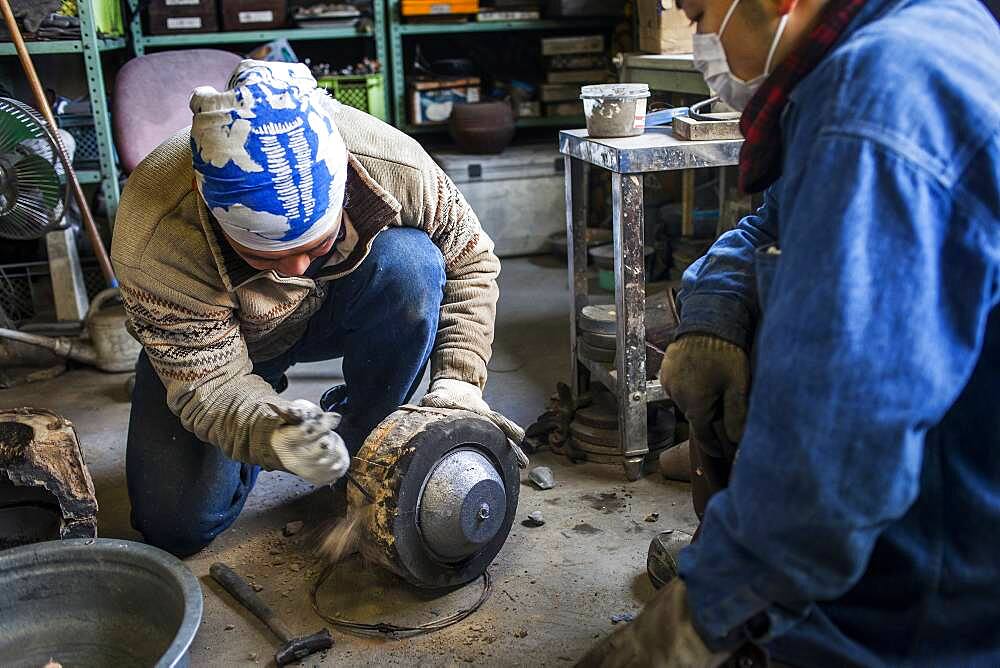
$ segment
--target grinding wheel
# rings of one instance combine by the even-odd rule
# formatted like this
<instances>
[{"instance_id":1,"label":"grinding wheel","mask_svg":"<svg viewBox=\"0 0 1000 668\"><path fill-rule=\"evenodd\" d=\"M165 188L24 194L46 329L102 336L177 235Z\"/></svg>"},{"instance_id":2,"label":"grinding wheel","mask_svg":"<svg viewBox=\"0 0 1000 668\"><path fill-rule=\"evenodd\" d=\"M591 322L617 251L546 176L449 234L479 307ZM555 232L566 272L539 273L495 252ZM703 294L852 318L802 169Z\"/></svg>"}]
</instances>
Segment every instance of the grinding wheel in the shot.
<instances>
[{"instance_id":1,"label":"grinding wheel","mask_svg":"<svg viewBox=\"0 0 1000 668\"><path fill-rule=\"evenodd\" d=\"M357 482L375 497L371 504L355 485L347 485L350 510L364 517L360 540L361 554L421 588L444 588L468 583L481 575L501 549L515 520L520 483L518 463L503 433L493 423L471 412L431 409L403 408L390 415L374 430L352 462L351 471Z\"/></svg>"}]
</instances>

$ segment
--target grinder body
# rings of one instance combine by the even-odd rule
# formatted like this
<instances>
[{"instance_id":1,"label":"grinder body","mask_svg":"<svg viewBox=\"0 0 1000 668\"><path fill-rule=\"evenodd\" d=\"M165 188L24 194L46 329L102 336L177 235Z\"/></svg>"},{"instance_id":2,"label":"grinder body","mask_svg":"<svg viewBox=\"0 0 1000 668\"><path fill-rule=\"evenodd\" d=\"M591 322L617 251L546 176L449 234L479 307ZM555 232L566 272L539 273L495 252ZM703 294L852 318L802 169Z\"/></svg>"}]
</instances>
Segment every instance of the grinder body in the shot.
<instances>
[{"instance_id":1,"label":"grinder body","mask_svg":"<svg viewBox=\"0 0 1000 668\"><path fill-rule=\"evenodd\" d=\"M369 500L356 486L348 485L348 502L352 512L363 514L359 541L362 555L422 589L459 586L479 577L498 554L508 536L516 514L520 480L516 458L504 435L492 422L466 411L405 407L390 415L375 429L351 463L351 474L375 500Z\"/></svg>"}]
</instances>

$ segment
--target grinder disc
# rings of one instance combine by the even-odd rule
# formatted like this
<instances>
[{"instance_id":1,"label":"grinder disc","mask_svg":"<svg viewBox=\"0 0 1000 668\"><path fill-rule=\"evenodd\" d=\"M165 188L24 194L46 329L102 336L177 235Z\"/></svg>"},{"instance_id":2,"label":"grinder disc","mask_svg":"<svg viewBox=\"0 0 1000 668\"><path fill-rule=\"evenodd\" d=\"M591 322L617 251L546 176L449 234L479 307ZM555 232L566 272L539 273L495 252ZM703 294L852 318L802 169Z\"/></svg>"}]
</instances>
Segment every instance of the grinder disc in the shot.
<instances>
[{"instance_id":1,"label":"grinder disc","mask_svg":"<svg viewBox=\"0 0 1000 668\"><path fill-rule=\"evenodd\" d=\"M406 407L390 415L372 433L352 462L351 471L358 483L376 498L371 504L354 485L347 486L350 509L364 518L359 542L362 554L418 587L439 588L462 585L480 576L498 553L505 541L515 518L520 484L517 463L504 435L494 424L470 412Z\"/></svg>"}]
</instances>

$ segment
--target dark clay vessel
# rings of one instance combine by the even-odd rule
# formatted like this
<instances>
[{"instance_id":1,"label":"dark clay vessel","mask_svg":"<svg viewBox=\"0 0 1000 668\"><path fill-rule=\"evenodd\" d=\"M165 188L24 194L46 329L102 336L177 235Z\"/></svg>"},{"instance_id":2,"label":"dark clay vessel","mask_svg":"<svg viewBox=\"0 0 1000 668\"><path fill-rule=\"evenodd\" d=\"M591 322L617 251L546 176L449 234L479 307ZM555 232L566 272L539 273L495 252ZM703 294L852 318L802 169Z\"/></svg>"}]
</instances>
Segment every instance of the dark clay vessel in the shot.
<instances>
[{"instance_id":1,"label":"dark clay vessel","mask_svg":"<svg viewBox=\"0 0 1000 668\"><path fill-rule=\"evenodd\" d=\"M481 102L483 103L455 105L450 118L449 127L452 138L463 152L479 154L494 154L502 152L510 143L515 133L515 128L512 110L508 102Z\"/></svg>"}]
</instances>

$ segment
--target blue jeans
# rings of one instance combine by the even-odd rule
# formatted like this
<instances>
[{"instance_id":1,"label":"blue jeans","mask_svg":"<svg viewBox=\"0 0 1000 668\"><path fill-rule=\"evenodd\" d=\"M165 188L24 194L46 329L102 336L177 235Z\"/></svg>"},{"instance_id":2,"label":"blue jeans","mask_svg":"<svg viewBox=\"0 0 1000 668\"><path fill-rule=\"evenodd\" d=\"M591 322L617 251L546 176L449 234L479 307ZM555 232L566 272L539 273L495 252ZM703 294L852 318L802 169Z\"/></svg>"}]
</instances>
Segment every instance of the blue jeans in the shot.
<instances>
[{"instance_id":1,"label":"blue jeans","mask_svg":"<svg viewBox=\"0 0 1000 668\"><path fill-rule=\"evenodd\" d=\"M368 434L390 413L409 400L422 378L436 335L445 279L443 258L424 231L408 228L390 228L377 236L368 256L352 274L328 283L328 294L321 309L313 315L302 338L283 356L256 364L253 371L278 388L287 369L296 363L342 358L347 395L335 408L345 416L338 430L353 455L360 448ZM133 524L147 542L182 557L197 553L236 520L257 478L260 467L228 459L219 448L203 442L186 430L167 406L164 388L144 352L137 363L127 446L126 470Z\"/></svg>"}]
</instances>

